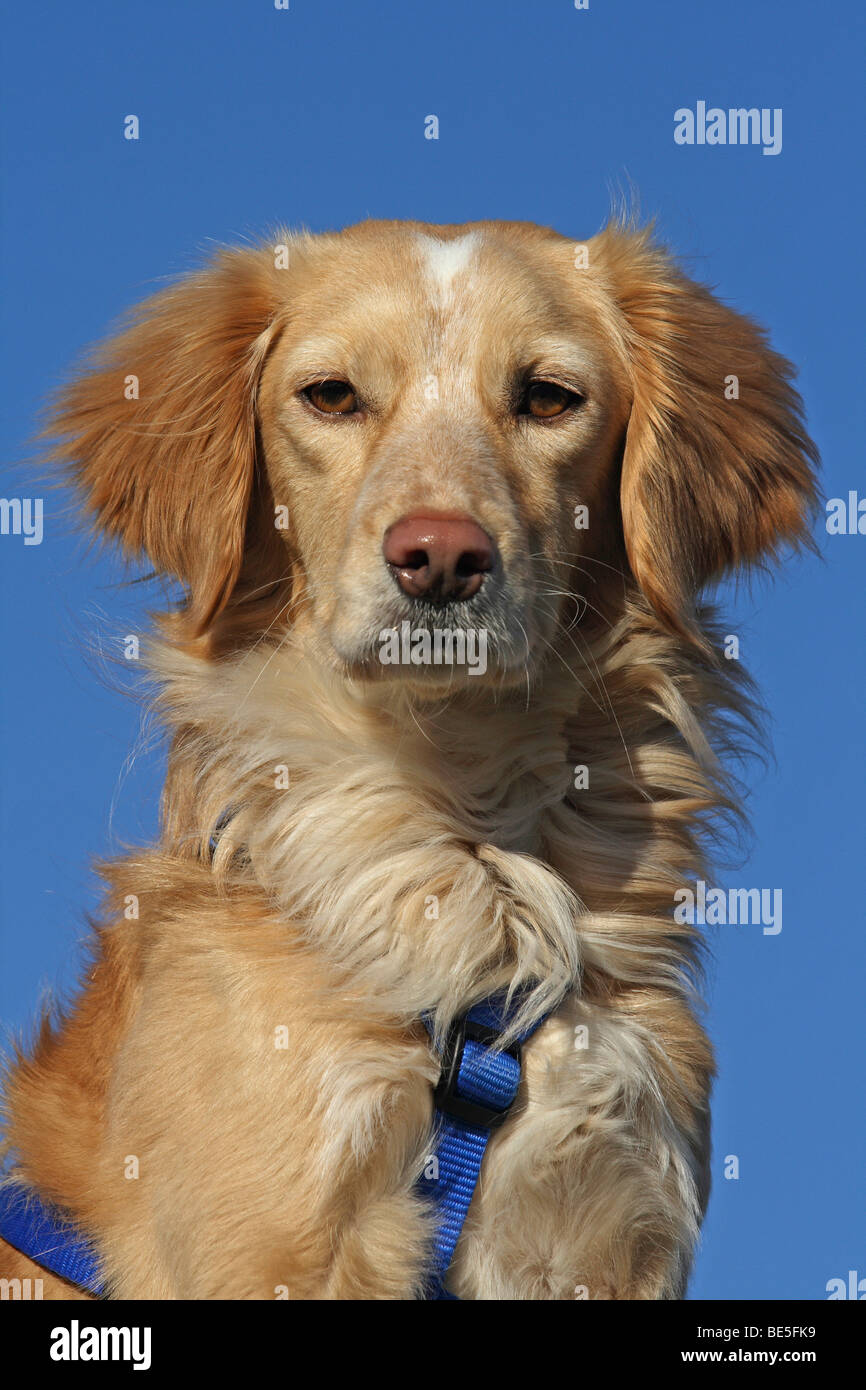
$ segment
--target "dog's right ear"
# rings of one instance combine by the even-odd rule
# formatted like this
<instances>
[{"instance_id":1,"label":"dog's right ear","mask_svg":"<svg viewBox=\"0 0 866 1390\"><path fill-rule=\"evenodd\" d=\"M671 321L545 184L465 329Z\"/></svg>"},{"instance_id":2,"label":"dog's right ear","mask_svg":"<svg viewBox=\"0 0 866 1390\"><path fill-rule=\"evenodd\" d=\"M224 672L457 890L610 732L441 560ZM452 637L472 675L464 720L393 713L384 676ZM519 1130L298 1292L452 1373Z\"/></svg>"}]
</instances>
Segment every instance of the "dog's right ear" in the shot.
<instances>
[{"instance_id":1,"label":"dog's right ear","mask_svg":"<svg viewBox=\"0 0 866 1390\"><path fill-rule=\"evenodd\" d=\"M625 548L634 578L664 626L709 651L695 615L695 602L703 588L724 574L769 560L785 545L809 544L809 530L816 505L817 451L806 430L791 365L771 348L763 331L747 317L722 303L710 290L687 277L645 231L634 231L613 225L595 239L595 257L622 316L633 381L633 401L625 441L620 494Z\"/></svg>"},{"instance_id":2,"label":"dog's right ear","mask_svg":"<svg viewBox=\"0 0 866 1390\"><path fill-rule=\"evenodd\" d=\"M256 463L256 392L262 365L277 334L281 284L270 248L222 251L210 266L146 301L132 312L121 332L95 350L85 368L54 397L45 436L53 442L52 456L66 463L97 523L132 556L147 555L156 569L181 579L189 590L187 614L194 632L203 632L229 599L241 568L246 522Z\"/></svg>"}]
</instances>

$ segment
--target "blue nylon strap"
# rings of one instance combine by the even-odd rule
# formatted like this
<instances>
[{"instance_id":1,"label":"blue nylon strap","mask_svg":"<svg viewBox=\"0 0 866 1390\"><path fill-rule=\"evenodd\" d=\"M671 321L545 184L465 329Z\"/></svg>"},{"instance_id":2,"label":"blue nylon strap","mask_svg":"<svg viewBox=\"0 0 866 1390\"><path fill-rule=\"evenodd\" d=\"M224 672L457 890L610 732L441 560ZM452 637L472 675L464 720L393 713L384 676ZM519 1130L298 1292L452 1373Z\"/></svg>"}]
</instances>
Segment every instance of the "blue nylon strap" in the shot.
<instances>
[{"instance_id":1,"label":"blue nylon strap","mask_svg":"<svg viewBox=\"0 0 866 1390\"><path fill-rule=\"evenodd\" d=\"M97 1296L101 1296L103 1287L94 1253L79 1229L44 1203L29 1189L19 1184L0 1186L0 1235L10 1245L39 1265Z\"/></svg>"},{"instance_id":2,"label":"blue nylon strap","mask_svg":"<svg viewBox=\"0 0 866 1390\"><path fill-rule=\"evenodd\" d=\"M448 1097L436 1102L435 1148L417 1188L432 1200L438 1216L432 1266L427 1297L434 1300L454 1300L444 1283L476 1187L492 1127L473 1120L470 1109L466 1118L448 1111L452 1101ZM503 1115L516 1100L521 1077L521 1060L507 1051L493 1051L493 1038L481 1039L466 1036L449 1090L459 1103L466 1102ZM509 1024L524 998L515 996L507 1010L503 994L487 999L471 1009L465 1017L469 1024L478 1024L500 1035ZM544 1017L516 1036L519 1044L527 1040L544 1021ZM432 1034L432 1021L425 1016L425 1025ZM459 1032L464 1020L457 1020L456 1028ZM449 1047L446 1042L446 1066Z\"/></svg>"},{"instance_id":3,"label":"blue nylon strap","mask_svg":"<svg viewBox=\"0 0 866 1390\"><path fill-rule=\"evenodd\" d=\"M472 1008L449 1035L458 1047L447 1095L437 1099L435 1165L419 1180L419 1190L432 1199L438 1218L428 1298L439 1300L454 1300L443 1284L476 1187L492 1127L485 1121L506 1115L517 1096L521 1075L521 1061L509 1051L493 1051L495 1038L509 1025L523 999L516 995L507 1009L504 996L493 996ZM104 1289L95 1253L79 1229L22 1184L0 1185L0 1237L41 1266L99 1297ZM524 1043L544 1021L544 1017L517 1035L516 1044ZM483 1037L472 1037L472 1025L480 1025ZM465 1115L448 1112L454 1108L466 1110ZM425 1017L425 1025L432 1034L432 1022Z\"/></svg>"}]
</instances>

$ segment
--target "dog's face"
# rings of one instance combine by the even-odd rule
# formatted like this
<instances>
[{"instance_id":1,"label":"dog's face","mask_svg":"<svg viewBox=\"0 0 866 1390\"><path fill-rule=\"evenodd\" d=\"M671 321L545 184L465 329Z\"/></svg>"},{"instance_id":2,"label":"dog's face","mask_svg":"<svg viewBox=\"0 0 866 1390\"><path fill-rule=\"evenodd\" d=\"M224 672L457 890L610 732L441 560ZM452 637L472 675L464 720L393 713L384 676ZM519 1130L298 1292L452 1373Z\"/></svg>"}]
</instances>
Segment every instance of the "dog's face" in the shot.
<instances>
[{"instance_id":1,"label":"dog's face","mask_svg":"<svg viewBox=\"0 0 866 1390\"><path fill-rule=\"evenodd\" d=\"M346 232L223 254L212 267L142 306L134 325L105 348L101 361L60 396L54 430L102 526L188 586L187 632L205 634L248 610L255 630L263 593L273 598L267 625L298 624L323 657L353 677L410 679L414 685L510 683L538 674L558 635L587 612L608 621L625 594L641 595L659 622L688 641L701 641L692 606L702 584L801 535L812 498L811 458L787 364L769 349L760 330L684 277L643 234L609 229L583 247L530 224L492 223L443 228L409 223L365 223Z\"/></svg>"},{"instance_id":2,"label":"dog's face","mask_svg":"<svg viewBox=\"0 0 866 1390\"><path fill-rule=\"evenodd\" d=\"M625 353L611 309L585 276L582 283L569 244L531 231L473 230L445 238L411 229L378 234L373 227L345 242L336 237L309 247L287 271L287 321L261 375L259 417L264 457L276 505L286 506L309 598L298 621L354 675L439 680L521 678L549 641L570 597L572 568L601 520L597 514L627 419L629 383ZM388 664L385 636L408 625L411 633L471 633L469 651L489 660ZM589 525L576 527L575 507L586 506Z\"/></svg>"}]
</instances>

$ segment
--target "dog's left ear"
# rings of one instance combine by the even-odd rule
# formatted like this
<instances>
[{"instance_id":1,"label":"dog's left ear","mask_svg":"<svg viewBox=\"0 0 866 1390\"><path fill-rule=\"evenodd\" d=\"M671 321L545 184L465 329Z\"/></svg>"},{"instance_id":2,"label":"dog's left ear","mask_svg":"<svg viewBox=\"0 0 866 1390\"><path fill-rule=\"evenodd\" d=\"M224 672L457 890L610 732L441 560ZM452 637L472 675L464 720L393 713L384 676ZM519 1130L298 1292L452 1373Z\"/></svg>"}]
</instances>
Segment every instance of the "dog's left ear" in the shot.
<instances>
[{"instance_id":1,"label":"dog's left ear","mask_svg":"<svg viewBox=\"0 0 866 1390\"><path fill-rule=\"evenodd\" d=\"M146 554L157 570L178 577L188 588L186 611L193 633L202 633L227 602L240 572L256 463L256 388L263 362L276 333L274 325L279 282L270 251L265 249L222 251L208 267L146 301L133 312L124 330L94 352L91 363L55 397L45 437L54 441L53 456L67 465L97 523L131 555Z\"/></svg>"},{"instance_id":2,"label":"dog's left ear","mask_svg":"<svg viewBox=\"0 0 866 1390\"><path fill-rule=\"evenodd\" d=\"M593 259L623 316L634 392L623 457L621 504L626 551L635 580L667 628L701 644L693 603L702 586L729 570L774 556L782 544L807 541L809 519L816 502L814 472L818 452L804 429L801 399L791 385L793 367L769 347L763 331L747 318L723 305L705 288L686 277L647 233L609 228L595 239Z\"/></svg>"}]
</instances>

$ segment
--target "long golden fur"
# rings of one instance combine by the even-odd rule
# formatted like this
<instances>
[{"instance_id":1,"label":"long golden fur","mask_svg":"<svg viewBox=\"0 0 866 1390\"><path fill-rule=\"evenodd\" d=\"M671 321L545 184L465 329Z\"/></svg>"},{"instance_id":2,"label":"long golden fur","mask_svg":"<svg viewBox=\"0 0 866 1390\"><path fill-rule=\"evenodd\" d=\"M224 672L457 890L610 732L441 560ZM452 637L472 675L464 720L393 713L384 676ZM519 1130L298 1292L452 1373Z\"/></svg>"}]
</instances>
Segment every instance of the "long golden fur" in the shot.
<instances>
[{"instance_id":1,"label":"long golden fur","mask_svg":"<svg viewBox=\"0 0 866 1390\"><path fill-rule=\"evenodd\" d=\"M748 713L747 689L723 660L701 592L713 579L806 539L815 460L788 367L751 322L686 277L645 232L613 225L581 248L532 224L364 223L333 236L277 236L280 245L222 252L208 268L151 299L58 397L50 430L97 526L185 586L186 599L160 622L147 655L172 743L160 845L110 864L105 914L81 996L9 1070L7 1139L17 1176L69 1212L93 1238L115 1298L399 1299L422 1295L432 1216L414 1187L428 1153L436 1064L420 1015L433 1012L440 1037L452 1018L499 986L528 986L520 1022L554 1011L527 1047L520 1105L493 1138L448 1282L465 1299L656 1299L682 1296L708 1191L708 1101L714 1062L691 997L700 958L696 931L673 921L674 892L701 872L715 817L740 808L717 759L730 719ZM486 676L376 667L372 638L408 612L381 559L381 533L400 516L427 509L472 516L495 538L503 568L479 610L492 635ZM567 381L581 405L552 425L516 417L509 384L527 370ZM315 419L302 389L330 377L351 381L366 404L356 419ZM41 1273L5 1246L4 1275ZM45 1278L50 1297L78 1296L59 1279Z\"/></svg>"}]
</instances>

